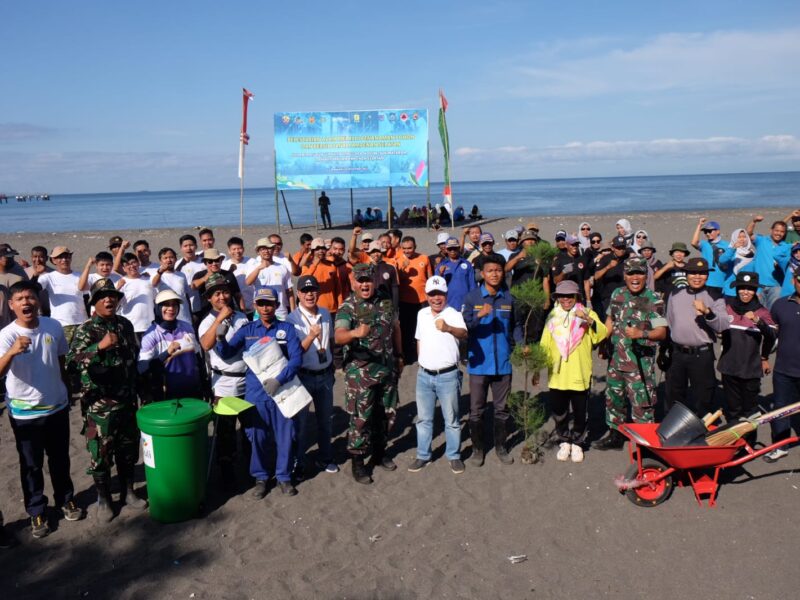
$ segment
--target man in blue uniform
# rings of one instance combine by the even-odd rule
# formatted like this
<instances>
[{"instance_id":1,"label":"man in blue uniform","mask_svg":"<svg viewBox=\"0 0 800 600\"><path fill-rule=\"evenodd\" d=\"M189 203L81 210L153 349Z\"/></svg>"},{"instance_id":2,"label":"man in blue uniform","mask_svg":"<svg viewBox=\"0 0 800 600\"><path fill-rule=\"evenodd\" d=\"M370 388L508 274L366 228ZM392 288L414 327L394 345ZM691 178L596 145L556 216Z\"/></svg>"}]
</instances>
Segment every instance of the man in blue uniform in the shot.
<instances>
[{"instance_id":1,"label":"man in blue uniform","mask_svg":"<svg viewBox=\"0 0 800 600\"><path fill-rule=\"evenodd\" d=\"M276 449L275 477L283 493L292 496L298 494L290 479L293 462L292 451L294 433L292 420L284 416L272 398L279 388L294 378L302 363L303 350L295 332L294 325L276 320L276 312L279 302L274 290L265 286L255 292L254 303L259 319L240 328L228 342L225 338L225 332L218 332L216 351L222 359L231 358L265 337L276 339L288 363L276 378L268 379L263 385L249 367L245 377L245 400L254 404L254 408L245 413L246 433L252 445L250 473L257 481L251 495L256 499L262 499L267 493L267 483L270 477L267 455L270 437L274 437Z\"/></svg>"}]
</instances>

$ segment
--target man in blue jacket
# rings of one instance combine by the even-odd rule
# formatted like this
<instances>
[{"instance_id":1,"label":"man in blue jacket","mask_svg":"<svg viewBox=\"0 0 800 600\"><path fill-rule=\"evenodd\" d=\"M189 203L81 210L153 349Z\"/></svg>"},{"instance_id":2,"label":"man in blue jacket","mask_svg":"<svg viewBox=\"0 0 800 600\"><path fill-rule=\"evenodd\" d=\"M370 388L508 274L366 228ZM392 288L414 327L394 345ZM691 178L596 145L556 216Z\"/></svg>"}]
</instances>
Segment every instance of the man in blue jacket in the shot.
<instances>
[{"instance_id":1,"label":"man in blue jacket","mask_svg":"<svg viewBox=\"0 0 800 600\"><path fill-rule=\"evenodd\" d=\"M785 275L781 265L786 262L790 247L785 241L787 230L786 224L782 221L775 221L772 225L769 236L755 233L756 224L764 220L762 215L756 215L748 225L746 230L755 246L755 256L754 260L755 270L758 274L762 289L761 295L764 306L769 310L777 299L781 296L781 289Z\"/></svg>"},{"instance_id":2,"label":"man in blue jacket","mask_svg":"<svg viewBox=\"0 0 800 600\"><path fill-rule=\"evenodd\" d=\"M483 441L483 414L486 407L488 391L491 386L494 405L494 431L495 451L502 464L512 464L513 460L505 448L508 414L505 403L511 387L512 369L510 358L514 343L522 341L522 327L515 319L514 301L508 289L503 285L504 269L501 260L489 255L484 259L482 269L483 283L465 296L462 312L468 331L468 369L470 385L470 416L469 423L473 449L470 461L477 466L483 465L485 453Z\"/></svg>"},{"instance_id":3,"label":"man in blue jacket","mask_svg":"<svg viewBox=\"0 0 800 600\"><path fill-rule=\"evenodd\" d=\"M464 304L464 299L468 292L476 288L475 274L472 264L461 256L461 247L459 241L454 237L449 237L445 243L447 258L439 262L435 269L435 274L444 278L448 288L448 305L460 312Z\"/></svg>"},{"instance_id":4,"label":"man in blue jacket","mask_svg":"<svg viewBox=\"0 0 800 600\"><path fill-rule=\"evenodd\" d=\"M240 328L228 342L225 338L226 331L222 325L218 327L216 350L221 358L228 359L247 349L265 337L276 339L288 363L276 378L269 379L262 385L253 371L248 367L245 378L245 399L255 406L244 414L246 434L252 445L250 472L256 481L252 494L253 499L261 499L266 495L268 481L270 477L267 455L270 437L274 436L276 452L275 476L283 494L295 496L297 492L291 481L291 471L293 463L292 449L294 433L292 420L284 416L272 398L279 388L294 378L302 363L303 350L293 324L276 320L276 310L279 304L275 291L269 287L262 287L255 292L254 303L259 319Z\"/></svg>"}]
</instances>

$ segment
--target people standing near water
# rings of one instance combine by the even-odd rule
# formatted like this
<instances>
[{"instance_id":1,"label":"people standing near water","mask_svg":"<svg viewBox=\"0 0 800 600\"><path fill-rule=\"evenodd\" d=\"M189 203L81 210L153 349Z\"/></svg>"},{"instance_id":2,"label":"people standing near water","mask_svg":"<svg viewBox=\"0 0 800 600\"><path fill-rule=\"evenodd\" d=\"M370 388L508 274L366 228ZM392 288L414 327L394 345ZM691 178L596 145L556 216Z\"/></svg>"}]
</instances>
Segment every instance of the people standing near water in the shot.
<instances>
[{"instance_id":1,"label":"people standing near water","mask_svg":"<svg viewBox=\"0 0 800 600\"><path fill-rule=\"evenodd\" d=\"M708 220L704 217L699 220L690 244L699 251L703 257L714 270L710 273L706 287L711 295L717 298L722 297L725 283L728 273L719 260L728 248L728 243L722 238L720 224L716 221ZM705 238L701 240L701 232Z\"/></svg>"},{"instance_id":2,"label":"people standing near water","mask_svg":"<svg viewBox=\"0 0 800 600\"><path fill-rule=\"evenodd\" d=\"M714 345L718 338L730 325L724 301L713 297L705 288L711 266L703 257L688 259L685 267L688 285L672 294L667 305L667 320L670 330L672 357L670 366L666 373L666 409L670 408L677 402L682 402L699 416L715 411L714 396L716 385Z\"/></svg>"},{"instance_id":3,"label":"people standing near water","mask_svg":"<svg viewBox=\"0 0 800 600\"><path fill-rule=\"evenodd\" d=\"M446 232L439 232L437 235L436 244L438 252L436 254L432 254L428 256L432 268L435 272L440 263L448 258L446 247L447 239L451 236Z\"/></svg>"},{"instance_id":4,"label":"people standing near water","mask_svg":"<svg viewBox=\"0 0 800 600\"><path fill-rule=\"evenodd\" d=\"M331 216L329 208L331 203L330 198L326 194L325 190L322 190L320 195L318 199L318 203L320 210L320 215L323 225L323 229L327 229L332 228Z\"/></svg>"},{"instance_id":5,"label":"people standing near water","mask_svg":"<svg viewBox=\"0 0 800 600\"><path fill-rule=\"evenodd\" d=\"M215 237L212 229L208 228L202 228L198 233L198 237L200 244L200 249L196 251L197 257L202 258L206 250L209 250L215 247Z\"/></svg>"},{"instance_id":6,"label":"people standing near water","mask_svg":"<svg viewBox=\"0 0 800 600\"><path fill-rule=\"evenodd\" d=\"M205 269L197 272L193 277L191 283L191 287L199 292L201 299L201 320L204 318L210 308L207 297L206 290L206 284L211 275L218 274L224 277L230 290L233 306L236 310L245 311L245 306L239 288L236 276L229 271L222 268L223 256L216 248L210 248L204 251L203 262Z\"/></svg>"},{"instance_id":7,"label":"people standing near water","mask_svg":"<svg viewBox=\"0 0 800 600\"><path fill-rule=\"evenodd\" d=\"M73 254L67 246L56 246L51 253L50 258L55 267L54 271L40 275L38 281L43 290L47 291L50 301L50 315L61 324L68 344L70 344L77 328L88 319L81 290L78 285L80 275L71 269Z\"/></svg>"},{"instance_id":8,"label":"people standing near water","mask_svg":"<svg viewBox=\"0 0 800 600\"><path fill-rule=\"evenodd\" d=\"M138 344L131 323L115 313L122 295L108 277L93 283L90 292L90 305L94 307L94 315L76 329L66 361L68 368L78 374L81 383L80 403L90 461L87 473L93 476L98 496L97 517L102 521L110 521L114 515L110 485L111 468L116 464L120 483L120 502L136 509L144 509L147 503L135 495L134 488L134 468L139 454L139 432L136 421L137 396L136 392Z\"/></svg>"},{"instance_id":9,"label":"people standing near water","mask_svg":"<svg viewBox=\"0 0 800 600\"><path fill-rule=\"evenodd\" d=\"M140 261L134 253L126 253L123 257L123 270L124 276L116 282L116 288L124 294L119 303L118 314L131 322L138 341L141 341L142 337L149 327L153 319L154 309L155 291L149 274L140 272Z\"/></svg>"},{"instance_id":10,"label":"people standing near water","mask_svg":"<svg viewBox=\"0 0 800 600\"><path fill-rule=\"evenodd\" d=\"M657 290L661 292L666 302L668 303L670 295L688 286L687 278L686 259L691 253L685 243L681 242L674 242L669 252L670 260L654 274Z\"/></svg>"},{"instance_id":11,"label":"people standing near water","mask_svg":"<svg viewBox=\"0 0 800 600\"><path fill-rule=\"evenodd\" d=\"M663 265L663 263L655 257L656 249L654 245L651 242L647 241L640 246L639 251L640 256L646 261L648 268L646 284L647 288L652 291L656 291L655 274Z\"/></svg>"},{"instance_id":12,"label":"people standing near water","mask_svg":"<svg viewBox=\"0 0 800 600\"><path fill-rule=\"evenodd\" d=\"M404 236L401 242L401 254L394 259L399 281L399 319L401 331L403 354L406 365L414 364L417 359L417 351L415 335L417 328L417 319L419 311L427 305L427 296L425 291L426 283L433 274L429 259L416 251L416 239L411 236Z\"/></svg>"},{"instance_id":13,"label":"people standing near water","mask_svg":"<svg viewBox=\"0 0 800 600\"><path fill-rule=\"evenodd\" d=\"M590 297L591 287L587 273L587 265L584 257L580 255L580 243L577 237L569 235L565 238L566 252L561 252L557 254L553 261L550 272L553 281L556 285L562 281L567 280L574 281L578 287L581 298L584 303Z\"/></svg>"},{"instance_id":14,"label":"people standing near water","mask_svg":"<svg viewBox=\"0 0 800 600\"><path fill-rule=\"evenodd\" d=\"M143 273L147 273L150 279L154 276L159 267L158 263L151 262L151 250L148 241L141 239L134 242L132 248L140 263L140 271Z\"/></svg>"},{"instance_id":15,"label":"people standing near water","mask_svg":"<svg viewBox=\"0 0 800 600\"><path fill-rule=\"evenodd\" d=\"M796 242L791 247L788 255L784 261L780 265L785 274L784 281L781 290L781 297L788 297L794 294L794 281L800 269L800 242Z\"/></svg>"},{"instance_id":16,"label":"people standing near water","mask_svg":"<svg viewBox=\"0 0 800 600\"><path fill-rule=\"evenodd\" d=\"M634 254L640 255L640 249L642 244L646 243L649 239L649 233L645 230L641 229L634 232L633 240L631 245L631 249Z\"/></svg>"},{"instance_id":17,"label":"people standing near water","mask_svg":"<svg viewBox=\"0 0 800 600\"><path fill-rule=\"evenodd\" d=\"M615 224L615 228L617 236L622 236L625 240L627 245L630 246L633 242L633 231L631 223L628 219L623 218L618 220Z\"/></svg>"},{"instance_id":18,"label":"people standing near water","mask_svg":"<svg viewBox=\"0 0 800 600\"><path fill-rule=\"evenodd\" d=\"M293 276L300 276L302 267L310 261L307 259L304 265L294 261L293 255L288 252L284 253L282 237L279 235L274 233L269 235L269 240L274 244L273 249L272 258L275 263L282 266Z\"/></svg>"},{"instance_id":19,"label":"people standing near water","mask_svg":"<svg viewBox=\"0 0 800 600\"><path fill-rule=\"evenodd\" d=\"M555 304L546 321L540 343L550 357L550 365L548 369L548 402L555 421L555 434L559 445L557 460L579 462L583 461L587 416L587 407L592 369L592 349L607 337L607 329L594 311L586 308L580 300L581 290L578 284L572 280L564 279L557 284L554 295ZM570 416L572 416L572 426L570 429Z\"/></svg>"},{"instance_id":20,"label":"people standing near water","mask_svg":"<svg viewBox=\"0 0 800 600\"><path fill-rule=\"evenodd\" d=\"M282 265L273 262L273 252L276 245L268 238L260 238L255 245L255 249L258 256L258 260L246 277L246 284L256 286L256 291L262 287L268 287L274 290L277 300L277 304L274 312L275 316L279 321L283 321L291 310L296 306L294 297L291 276L288 270Z\"/></svg>"},{"instance_id":21,"label":"people standing near water","mask_svg":"<svg viewBox=\"0 0 800 600\"><path fill-rule=\"evenodd\" d=\"M724 406L725 420L729 423L751 416L758 408L757 404L761 386L762 377L771 373L771 369L768 360L777 338L777 327L770 314L760 302L757 296L759 281L757 273L741 272L737 276L734 285L737 295L733 297L726 297L726 313L731 326L722 332L722 351L716 367L721 375L723 389L726 401ZM757 435L755 431L748 439L751 446L755 443Z\"/></svg>"},{"instance_id":22,"label":"people standing near water","mask_svg":"<svg viewBox=\"0 0 800 600\"><path fill-rule=\"evenodd\" d=\"M227 241L228 253L228 258L224 259L221 265L221 270L229 272L235 277L241 295L243 306L243 312L249 315L253 315L253 302L254 286L246 284L246 276L252 266L251 259L245 255L244 242L239 236L233 236Z\"/></svg>"},{"instance_id":23,"label":"people standing near water","mask_svg":"<svg viewBox=\"0 0 800 600\"><path fill-rule=\"evenodd\" d=\"M581 252L586 252L591 248L591 244L590 240L592 233L592 228L589 222L582 222L579 226L578 236L577 236L580 242Z\"/></svg>"},{"instance_id":24,"label":"people standing near water","mask_svg":"<svg viewBox=\"0 0 800 600\"><path fill-rule=\"evenodd\" d=\"M459 369L459 342L468 338L468 332L461 312L448 305L448 287L443 277L436 275L428 279L425 284L427 306L419 311L415 337L420 350L416 386L417 417L416 424L417 439L416 458L408 468L409 472L419 472L432 460L431 444L432 440L435 404L438 398L443 416L446 442L445 455L454 474L464 473L465 468L460 455L459 401L463 376Z\"/></svg>"},{"instance_id":25,"label":"people standing near water","mask_svg":"<svg viewBox=\"0 0 800 600\"><path fill-rule=\"evenodd\" d=\"M443 260L435 270L435 273L444 279L448 287L447 298L448 305L459 311L463 309L465 295L476 287L476 280L472 264L461 255L461 246L457 238L449 237L445 243L447 254L447 259Z\"/></svg>"},{"instance_id":26,"label":"people standing near water","mask_svg":"<svg viewBox=\"0 0 800 600\"><path fill-rule=\"evenodd\" d=\"M74 487L70 475L69 441L70 435L68 395L63 363L68 347L61 325L55 320L39 315L38 285L26 280L20 280L10 286L8 291L11 309L16 319L0 331L0 376L7 378L11 429L14 433L20 466L20 477L25 509L30 518L33 538L45 537L50 532L47 516L48 499L44 492L43 461L46 453L56 507L61 511L67 521L78 521L83 515L74 498Z\"/></svg>"},{"instance_id":27,"label":"people standing near water","mask_svg":"<svg viewBox=\"0 0 800 600\"><path fill-rule=\"evenodd\" d=\"M188 292L190 288L185 275L181 272L175 270L176 261L177 257L175 252L172 248L166 247L159 250L158 256L159 260L159 267L153 277L151 283L158 293L170 289L182 300L181 307L178 317L181 320L191 324L192 320L189 305L189 299Z\"/></svg>"},{"instance_id":28,"label":"people standing near water","mask_svg":"<svg viewBox=\"0 0 800 600\"><path fill-rule=\"evenodd\" d=\"M622 236L617 236L612 239L610 253L604 254L595 265L594 280L595 293L593 297L593 308L602 319L607 316L607 311L612 296L615 291L625 284L624 271L625 261L631 256L626 239Z\"/></svg>"},{"instance_id":29,"label":"people standing near water","mask_svg":"<svg viewBox=\"0 0 800 600\"><path fill-rule=\"evenodd\" d=\"M462 233L461 242L462 254L464 258L471 262L480 252L480 239L483 231L479 225L469 225L463 229Z\"/></svg>"},{"instance_id":30,"label":"people standing near water","mask_svg":"<svg viewBox=\"0 0 800 600\"><path fill-rule=\"evenodd\" d=\"M629 257L624 262L624 286L616 289L610 299L605 326L609 333L609 340L603 353L608 360L606 395L606 423L609 429L603 437L591 443L591 447L598 450L617 450L623 447L626 439L617 429L625 422L629 406L632 421L636 423L654 423L654 408L657 402L655 380L655 360L658 343L667 338L667 325L663 300L660 295L646 288L647 263L640 257Z\"/></svg>"},{"instance_id":31,"label":"people standing near water","mask_svg":"<svg viewBox=\"0 0 800 600\"><path fill-rule=\"evenodd\" d=\"M313 254L313 258L311 264L304 267L301 272L301 276L312 276L316 283L317 303L332 314L337 313L341 297L340 281L338 268L326 258L328 250L322 238L313 238L310 248Z\"/></svg>"},{"instance_id":32,"label":"people standing near water","mask_svg":"<svg viewBox=\"0 0 800 600\"><path fill-rule=\"evenodd\" d=\"M48 251L46 247L37 245L32 248L30 254L30 266L25 268L25 272L31 281L37 282L40 275L50 272L54 269L47 264L48 255ZM44 316L50 316L49 294L38 284L39 311Z\"/></svg>"},{"instance_id":33,"label":"people standing near water","mask_svg":"<svg viewBox=\"0 0 800 600\"><path fill-rule=\"evenodd\" d=\"M476 466L483 466L485 454L483 418L488 400L488 392L491 387L494 408L494 435L495 453L502 464L509 465L514 461L505 448L509 415L506 403L511 388L512 372L510 357L514 344L522 341L522 327L518 320L514 299L504 284L504 266L500 259L488 255L482 262L482 284L465 296L462 314L469 333L468 340L468 371L470 378L470 412L469 423L472 442L472 455L469 461Z\"/></svg>"},{"instance_id":34,"label":"people standing near water","mask_svg":"<svg viewBox=\"0 0 800 600\"><path fill-rule=\"evenodd\" d=\"M197 243L195 237L190 234L185 234L179 238L181 257L177 262L175 266L175 271L180 272L184 274L189 285L187 285L187 293L189 300L189 311L192 316L192 322L195 326L199 323L202 310L202 300L197 289L191 287L191 283L198 272L204 270L202 259L197 252ZM213 233L211 238L213 241Z\"/></svg>"},{"instance_id":35,"label":"people standing near water","mask_svg":"<svg viewBox=\"0 0 800 600\"><path fill-rule=\"evenodd\" d=\"M744 228L733 229L728 247L719 257L718 262L727 275L723 284L723 294L727 297L733 297L737 295L734 285L736 278L740 272L756 272L755 253L755 246Z\"/></svg>"},{"instance_id":36,"label":"people standing near water","mask_svg":"<svg viewBox=\"0 0 800 600\"><path fill-rule=\"evenodd\" d=\"M772 225L768 236L755 233L755 228L763 219L763 215L755 215L746 229L755 247L755 271L759 274L762 302L768 310L780 296L784 278L784 273L780 265L786 261L791 247L785 241L787 230L786 224L782 221L775 221Z\"/></svg>"}]
</instances>

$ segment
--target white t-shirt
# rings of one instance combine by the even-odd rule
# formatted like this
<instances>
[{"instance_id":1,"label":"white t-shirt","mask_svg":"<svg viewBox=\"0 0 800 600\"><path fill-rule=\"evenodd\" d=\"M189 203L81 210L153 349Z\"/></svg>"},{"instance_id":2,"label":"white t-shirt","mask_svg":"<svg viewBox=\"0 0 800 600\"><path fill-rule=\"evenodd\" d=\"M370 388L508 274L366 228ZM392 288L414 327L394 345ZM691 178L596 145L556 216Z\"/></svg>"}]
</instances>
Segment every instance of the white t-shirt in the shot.
<instances>
[{"instance_id":1,"label":"white t-shirt","mask_svg":"<svg viewBox=\"0 0 800 600\"><path fill-rule=\"evenodd\" d=\"M219 397L232 396L243 397L245 389L245 377L231 377L214 372L213 368L221 371L235 373L246 373L247 367L240 353L231 359L225 360L220 357L214 348L206 352L212 369L211 380L214 395ZM227 341L231 340L236 331L248 323L246 316L238 311L230 319L231 323L225 337ZM212 310L203 320L198 327L198 331L200 339L210 329L215 320L218 313Z\"/></svg>"},{"instance_id":2,"label":"white t-shirt","mask_svg":"<svg viewBox=\"0 0 800 600\"><path fill-rule=\"evenodd\" d=\"M79 273L73 272L65 275L57 271L53 271L41 275L37 280L43 289L48 292L51 310L51 317L57 320L62 326L79 325L88 320L83 299L83 292L78 290Z\"/></svg>"},{"instance_id":3,"label":"white t-shirt","mask_svg":"<svg viewBox=\"0 0 800 600\"><path fill-rule=\"evenodd\" d=\"M190 309L187 305L187 291L188 285L185 273L179 272L164 271L157 286L157 292L165 291L169 289L176 293L182 300L180 311L177 318L183 321L191 324L191 313Z\"/></svg>"},{"instance_id":4,"label":"white t-shirt","mask_svg":"<svg viewBox=\"0 0 800 600\"><path fill-rule=\"evenodd\" d=\"M32 340L28 351L13 358L6 379L6 391L10 412L15 419L32 419L52 414L64 408L68 402L67 390L61 378L59 357L67 354L68 348L62 327L55 319L39 316L39 326L32 330L20 326L14 321L0 331L0 356L5 355L19 336L26 336Z\"/></svg>"},{"instance_id":5,"label":"white t-shirt","mask_svg":"<svg viewBox=\"0 0 800 600\"><path fill-rule=\"evenodd\" d=\"M195 261L184 263L180 271L185 275L187 282L186 292L189 298L190 305L190 309L192 313L200 311L202 307L202 304L199 291L192 289L190 282L197 273L206 269L206 268L200 259Z\"/></svg>"},{"instance_id":6,"label":"white t-shirt","mask_svg":"<svg viewBox=\"0 0 800 600\"><path fill-rule=\"evenodd\" d=\"M140 266L139 270L141 274L147 273L151 279L156 275L160 265L151 262L148 266Z\"/></svg>"},{"instance_id":7,"label":"white t-shirt","mask_svg":"<svg viewBox=\"0 0 800 600\"><path fill-rule=\"evenodd\" d=\"M311 325L318 324L323 328L321 338L315 339L309 349L303 353L302 368L316 371L326 368L331 364L333 359L330 345L332 328L332 320L329 310L319 307L316 315L313 315L300 306L288 315L287 322L294 325L298 339L302 341L309 333ZM319 358L319 350L325 350L325 359L322 363Z\"/></svg>"},{"instance_id":8,"label":"white t-shirt","mask_svg":"<svg viewBox=\"0 0 800 600\"><path fill-rule=\"evenodd\" d=\"M154 319L154 305L155 291L149 279L142 276L137 279L124 278L125 283L120 289L124 296L117 311L118 314L128 319L132 324L136 333L142 333L146 331Z\"/></svg>"},{"instance_id":9,"label":"white t-shirt","mask_svg":"<svg viewBox=\"0 0 800 600\"><path fill-rule=\"evenodd\" d=\"M95 282L101 279L106 278L110 279L115 285L121 278L120 274L113 272L108 275L109 276L104 276L96 272L88 274L87 283L90 289Z\"/></svg>"},{"instance_id":10,"label":"white t-shirt","mask_svg":"<svg viewBox=\"0 0 800 600\"><path fill-rule=\"evenodd\" d=\"M283 253L278 254L273 254L272 259L274 263L282 266L286 268L290 275L292 271L292 267L288 257Z\"/></svg>"},{"instance_id":11,"label":"white t-shirt","mask_svg":"<svg viewBox=\"0 0 800 600\"><path fill-rule=\"evenodd\" d=\"M280 320L285 320L289 312L288 295L292 289L292 282L290 273L284 266L274 263L269 266L260 270L256 284L256 287L271 287L277 294L280 305L276 311L276 317ZM256 269L260 269L260 260L254 263L250 270Z\"/></svg>"},{"instance_id":12,"label":"white t-shirt","mask_svg":"<svg viewBox=\"0 0 800 600\"><path fill-rule=\"evenodd\" d=\"M224 260L221 267L224 270L230 271L236 278L246 309L249 311L253 310L253 304L254 286L248 286L245 282L247 274L252 271L254 258L243 257L240 263L233 263L230 258Z\"/></svg>"},{"instance_id":13,"label":"white t-shirt","mask_svg":"<svg viewBox=\"0 0 800 600\"><path fill-rule=\"evenodd\" d=\"M467 329L461 312L447 306L434 318L430 306L419 310L415 337L419 342L419 349L418 362L421 367L431 370L440 370L457 364L459 360L459 343L457 338L451 334L442 332L435 328L435 320L443 319L450 326L461 329Z\"/></svg>"}]
</instances>

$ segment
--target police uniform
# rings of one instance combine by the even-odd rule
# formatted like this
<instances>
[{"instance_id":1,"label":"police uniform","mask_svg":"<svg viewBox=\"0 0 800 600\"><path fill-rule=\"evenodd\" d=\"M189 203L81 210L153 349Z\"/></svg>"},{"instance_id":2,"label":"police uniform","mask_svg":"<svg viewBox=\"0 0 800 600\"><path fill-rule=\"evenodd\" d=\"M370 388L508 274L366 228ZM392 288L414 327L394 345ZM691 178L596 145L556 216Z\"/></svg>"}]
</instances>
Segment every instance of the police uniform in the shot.
<instances>
[{"instance_id":1,"label":"police uniform","mask_svg":"<svg viewBox=\"0 0 800 600\"><path fill-rule=\"evenodd\" d=\"M345 346L344 373L346 410L350 416L347 446L353 457L354 476L363 475L363 456L372 452L372 464L382 464L388 432L395 420L397 401L397 377L394 365L393 332L397 320L391 300L377 290L370 299L363 299L354 292L340 307L336 316L335 329L354 330L362 324L369 324L369 332L365 338L354 340ZM374 278L373 265L359 264L354 267L355 281Z\"/></svg>"}]
</instances>

